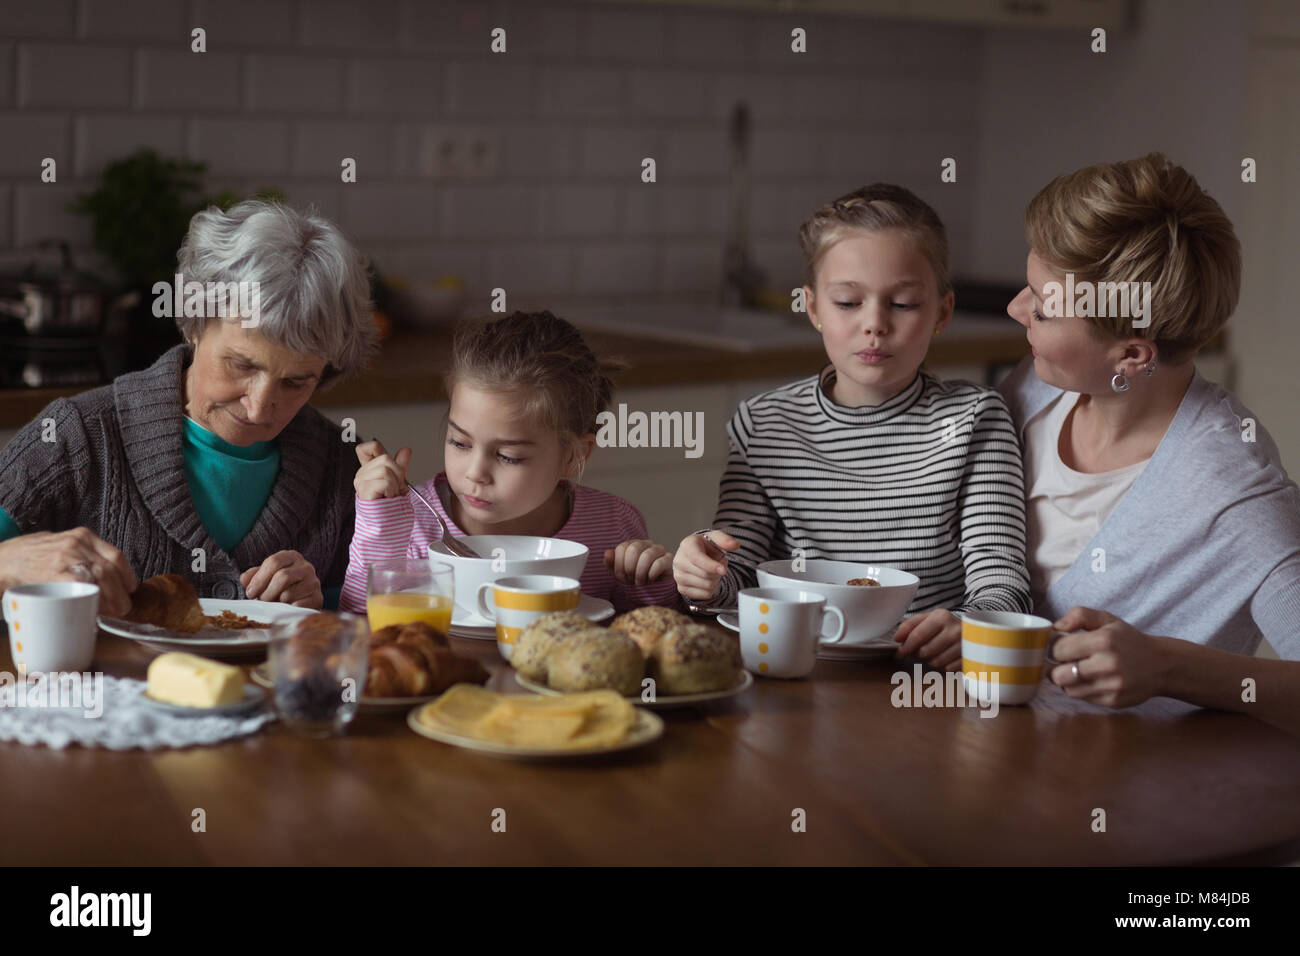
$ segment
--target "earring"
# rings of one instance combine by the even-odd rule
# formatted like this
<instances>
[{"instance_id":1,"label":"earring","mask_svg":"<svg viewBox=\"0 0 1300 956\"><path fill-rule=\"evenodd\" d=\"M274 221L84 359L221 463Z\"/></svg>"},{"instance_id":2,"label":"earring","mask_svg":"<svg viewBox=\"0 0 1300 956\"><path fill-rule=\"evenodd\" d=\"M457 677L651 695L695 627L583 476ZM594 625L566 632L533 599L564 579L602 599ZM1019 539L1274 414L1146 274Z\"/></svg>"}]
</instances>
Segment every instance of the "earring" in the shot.
<instances>
[{"instance_id":1,"label":"earring","mask_svg":"<svg viewBox=\"0 0 1300 956\"><path fill-rule=\"evenodd\" d=\"M1121 370L1117 370L1110 383L1112 389L1117 393L1122 393L1130 390L1131 384Z\"/></svg>"},{"instance_id":2,"label":"earring","mask_svg":"<svg viewBox=\"0 0 1300 956\"><path fill-rule=\"evenodd\" d=\"M1156 362L1153 360L1144 367L1145 374L1149 376L1153 375L1157 367Z\"/></svg>"},{"instance_id":3,"label":"earring","mask_svg":"<svg viewBox=\"0 0 1300 956\"><path fill-rule=\"evenodd\" d=\"M820 323L819 322L816 326L817 329L820 330L822 329L822 324Z\"/></svg>"}]
</instances>

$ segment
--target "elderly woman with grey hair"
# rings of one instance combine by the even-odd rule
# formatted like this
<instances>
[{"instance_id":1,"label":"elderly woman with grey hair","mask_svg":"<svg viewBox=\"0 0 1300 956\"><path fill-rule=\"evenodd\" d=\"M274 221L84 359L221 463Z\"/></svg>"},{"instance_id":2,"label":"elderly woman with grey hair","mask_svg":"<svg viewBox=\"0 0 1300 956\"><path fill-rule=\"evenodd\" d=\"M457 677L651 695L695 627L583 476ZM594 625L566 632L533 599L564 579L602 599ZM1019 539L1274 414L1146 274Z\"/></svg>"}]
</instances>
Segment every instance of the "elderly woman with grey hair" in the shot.
<instances>
[{"instance_id":1,"label":"elderly woman with grey hair","mask_svg":"<svg viewBox=\"0 0 1300 956\"><path fill-rule=\"evenodd\" d=\"M354 519L352 481L358 464L339 427L306 404L316 389L366 363L375 346L365 261L330 221L280 205L249 201L223 212L213 207L194 216L178 257L186 307L176 321L184 339L146 370L125 374L110 385L51 403L0 452L0 585L79 578L100 583L105 613L124 613L137 580L163 573L184 573L203 597L246 597L318 608L342 585ZM252 311L190 297L200 289L238 288L227 283L249 283L243 302L257 307Z\"/></svg>"}]
</instances>

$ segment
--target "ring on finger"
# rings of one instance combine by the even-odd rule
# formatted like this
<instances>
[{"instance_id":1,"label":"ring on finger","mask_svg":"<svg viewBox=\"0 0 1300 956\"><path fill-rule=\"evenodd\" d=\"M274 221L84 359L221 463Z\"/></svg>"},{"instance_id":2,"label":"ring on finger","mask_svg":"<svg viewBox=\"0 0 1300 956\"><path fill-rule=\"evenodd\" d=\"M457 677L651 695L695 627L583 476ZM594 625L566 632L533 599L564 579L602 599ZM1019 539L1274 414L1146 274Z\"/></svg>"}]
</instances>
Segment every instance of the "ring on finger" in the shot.
<instances>
[{"instance_id":1,"label":"ring on finger","mask_svg":"<svg viewBox=\"0 0 1300 956\"><path fill-rule=\"evenodd\" d=\"M1080 670L1077 663L1071 663L1071 671L1073 679L1072 683L1077 683L1081 681Z\"/></svg>"},{"instance_id":2,"label":"ring on finger","mask_svg":"<svg viewBox=\"0 0 1300 956\"><path fill-rule=\"evenodd\" d=\"M68 573L80 581L91 582L96 580L93 569L84 562L79 562L68 569Z\"/></svg>"}]
</instances>

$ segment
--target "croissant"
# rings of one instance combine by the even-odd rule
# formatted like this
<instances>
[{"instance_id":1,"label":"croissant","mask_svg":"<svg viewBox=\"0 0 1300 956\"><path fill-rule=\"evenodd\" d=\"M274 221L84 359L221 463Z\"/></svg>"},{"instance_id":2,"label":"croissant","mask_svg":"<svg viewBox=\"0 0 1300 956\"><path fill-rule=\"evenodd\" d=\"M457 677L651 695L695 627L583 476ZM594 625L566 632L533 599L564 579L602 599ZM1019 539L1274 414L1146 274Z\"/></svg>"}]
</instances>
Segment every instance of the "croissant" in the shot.
<instances>
[{"instance_id":1,"label":"croissant","mask_svg":"<svg viewBox=\"0 0 1300 956\"><path fill-rule=\"evenodd\" d=\"M149 578L141 582L132 596L132 607L126 617L127 621L149 624L184 633L192 633L201 629L207 622L200 606L195 588L189 580L178 574L165 574Z\"/></svg>"},{"instance_id":2,"label":"croissant","mask_svg":"<svg viewBox=\"0 0 1300 956\"><path fill-rule=\"evenodd\" d=\"M430 678L424 661L420 654L410 647L389 643L373 649L370 655L370 668L364 695L375 697L408 697L419 696L429 693Z\"/></svg>"},{"instance_id":3,"label":"croissant","mask_svg":"<svg viewBox=\"0 0 1300 956\"><path fill-rule=\"evenodd\" d=\"M365 697L409 697L439 694L454 684L464 682L481 684L489 678L488 672L477 660L458 656L451 649L446 636L436 629L422 622L390 626L371 633L370 667L364 692Z\"/></svg>"}]
</instances>

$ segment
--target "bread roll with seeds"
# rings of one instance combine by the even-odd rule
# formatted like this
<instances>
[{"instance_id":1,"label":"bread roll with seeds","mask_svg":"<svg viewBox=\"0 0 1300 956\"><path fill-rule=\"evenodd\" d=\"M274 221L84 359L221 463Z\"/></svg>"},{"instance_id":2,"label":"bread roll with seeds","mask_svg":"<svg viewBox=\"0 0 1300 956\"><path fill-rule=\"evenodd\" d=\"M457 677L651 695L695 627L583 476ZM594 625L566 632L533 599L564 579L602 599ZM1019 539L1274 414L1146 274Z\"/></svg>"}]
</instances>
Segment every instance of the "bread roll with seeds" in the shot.
<instances>
[{"instance_id":1,"label":"bread roll with seeds","mask_svg":"<svg viewBox=\"0 0 1300 956\"><path fill-rule=\"evenodd\" d=\"M547 659L555 644L561 639L592 627L592 622L576 611L558 611L542 615L522 630L511 652L510 663L522 677L541 683L547 683Z\"/></svg>"},{"instance_id":2,"label":"bread roll with seeds","mask_svg":"<svg viewBox=\"0 0 1300 956\"><path fill-rule=\"evenodd\" d=\"M674 627L691 624L693 619L673 609L660 606L645 606L625 613L613 619L609 626L611 630L618 630L628 634L638 644L646 658L651 658L655 646L666 631Z\"/></svg>"},{"instance_id":3,"label":"bread roll with seeds","mask_svg":"<svg viewBox=\"0 0 1300 956\"><path fill-rule=\"evenodd\" d=\"M571 692L610 688L623 696L635 696L640 692L646 664L644 656L635 641L624 632L597 627L590 627L558 642L551 650L548 661L548 685L553 689Z\"/></svg>"},{"instance_id":4,"label":"bread roll with seeds","mask_svg":"<svg viewBox=\"0 0 1300 956\"><path fill-rule=\"evenodd\" d=\"M649 663L649 675L656 681L656 695L660 697L701 693L732 688L741 678L742 662L738 636L696 622L668 629L658 641Z\"/></svg>"}]
</instances>

